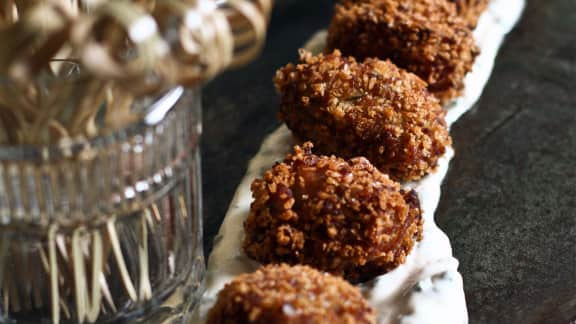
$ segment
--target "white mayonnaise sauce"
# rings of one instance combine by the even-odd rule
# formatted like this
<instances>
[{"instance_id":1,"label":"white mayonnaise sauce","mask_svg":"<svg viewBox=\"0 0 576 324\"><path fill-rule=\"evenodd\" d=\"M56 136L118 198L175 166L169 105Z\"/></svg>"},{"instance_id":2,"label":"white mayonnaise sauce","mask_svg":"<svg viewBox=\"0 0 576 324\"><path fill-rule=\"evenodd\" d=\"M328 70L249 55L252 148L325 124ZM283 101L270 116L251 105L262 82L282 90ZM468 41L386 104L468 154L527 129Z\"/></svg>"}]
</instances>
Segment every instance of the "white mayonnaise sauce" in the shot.
<instances>
[{"instance_id":1,"label":"white mayonnaise sauce","mask_svg":"<svg viewBox=\"0 0 576 324\"><path fill-rule=\"evenodd\" d=\"M458 270L458 261L453 257L449 239L434 221L434 213L439 201L441 184L447 172L450 161L454 154L450 147L439 162L437 170L419 181L405 184L418 192L423 212L424 224L423 240L416 245L404 264L394 270L360 286L366 298L377 311L379 324L393 324L451 323L458 324L468 323L468 318L462 278ZM248 214L252 199L250 189L251 182L277 161L282 160L294 144L290 131L283 125L265 139L258 154L251 160L246 174L238 188L214 243L214 248L208 262L206 290L193 318L193 323L204 323L208 312L224 285L238 275L256 270L260 265L247 257L242 250L243 232L243 223ZM519 20L526 0L492 0L487 10L480 19L474 35L481 52L476 61L472 72L467 75L465 82L466 86L463 96L447 106L447 121L449 126L473 106L480 96L490 76L498 50L505 36ZM326 31L320 31L305 45L310 51L319 52L325 45Z\"/></svg>"}]
</instances>

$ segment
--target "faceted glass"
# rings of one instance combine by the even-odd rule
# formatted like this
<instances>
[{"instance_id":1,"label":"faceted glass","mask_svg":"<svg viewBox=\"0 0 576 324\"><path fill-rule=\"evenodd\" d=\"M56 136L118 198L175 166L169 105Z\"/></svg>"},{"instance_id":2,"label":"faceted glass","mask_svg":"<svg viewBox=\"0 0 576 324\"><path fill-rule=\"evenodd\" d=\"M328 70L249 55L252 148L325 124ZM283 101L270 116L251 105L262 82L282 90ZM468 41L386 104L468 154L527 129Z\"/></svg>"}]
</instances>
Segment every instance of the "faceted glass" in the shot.
<instances>
[{"instance_id":1,"label":"faceted glass","mask_svg":"<svg viewBox=\"0 0 576 324\"><path fill-rule=\"evenodd\" d=\"M140 121L124 129L86 141L72 141L48 147L0 147L0 322L31 323L124 322L183 323L200 295L204 273L202 245L200 158L198 146L201 129L200 90L175 88L153 101Z\"/></svg>"}]
</instances>

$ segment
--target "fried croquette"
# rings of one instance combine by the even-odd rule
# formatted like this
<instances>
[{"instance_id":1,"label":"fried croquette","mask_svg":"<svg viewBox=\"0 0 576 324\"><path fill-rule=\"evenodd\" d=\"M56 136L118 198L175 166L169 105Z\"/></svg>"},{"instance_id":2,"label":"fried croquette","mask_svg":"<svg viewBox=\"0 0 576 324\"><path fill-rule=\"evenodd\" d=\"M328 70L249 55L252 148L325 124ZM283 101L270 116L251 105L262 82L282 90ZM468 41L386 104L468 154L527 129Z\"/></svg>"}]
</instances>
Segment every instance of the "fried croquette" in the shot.
<instances>
[{"instance_id":1,"label":"fried croquette","mask_svg":"<svg viewBox=\"0 0 576 324\"><path fill-rule=\"evenodd\" d=\"M447 0L455 4L458 14L465 20L469 27L474 28L477 24L478 20L480 16L486 9L488 4L488 0Z\"/></svg>"},{"instance_id":2,"label":"fried croquette","mask_svg":"<svg viewBox=\"0 0 576 324\"><path fill-rule=\"evenodd\" d=\"M207 324L242 324L246 323L261 324L277 323L294 324L306 323L317 324L356 324L370 324L375 323L375 313L363 297L358 289L342 279L316 270L306 266L292 266L284 265L265 266L253 273L241 275L225 286L218 296L217 302L208 315Z\"/></svg>"},{"instance_id":3,"label":"fried croquette","mask_svg":"<svg viewBox=\"0 0 576 324\"><path fill-rule=\"evenodd\" d=\"M416 242L422 239L423 221L417 194L412 190L403 190L400 185L378 170L365 158L354 158L348 161L332 156L317 156L312 153L312 144L308 142L301 147L295 146L293 154L289 154L283 163L278 163L261 178L254 181L251 187L254 200L248 217L244 225L245 231L244 250L248 256L264 264L276 263L303 264L343 277L351 282L363 282L385 273L403 263Z\"/></svg>"},{"instance_id":4,"label":"fried croquette","mask_svg":"<svg viewBox=\"0 0 576 324\"><path fill-rule=\"evenodd\" d=\"M414 73L428 83L428 89L444 104L460 95L464 88L464 78L471 69L479 50L475 45L472 33L466 22L457 15L454 4L444 0L414 0L410 1L396 0L345 0L335 6L335 12L329 28L327 40L327 52L338 49L344 54L353 56L359 60L371 57L390 60L400 67Z\"/></svg>"},{"instance_id":5,"label":"fried croquette","mask_svg":"<svg viewBox=\"0 0 576 324\"><path fill-rule=\"evenodd\" d=\"M289 64L277 72L275 78L276 89L282 95L279 116L299 139L313 142L320 153L336 155L343 158L364 156L381 171L397 181L417 180L435 169L439 158L451 143L445 120L445 111L434 97L429 94L423 81L413 74L398 68L390 62L376 59L367 59L361 64L351 57L342 57L338 50L331 54L314 56L307 52L300 51L300 65Z\"/></svg>"}]
</instances>

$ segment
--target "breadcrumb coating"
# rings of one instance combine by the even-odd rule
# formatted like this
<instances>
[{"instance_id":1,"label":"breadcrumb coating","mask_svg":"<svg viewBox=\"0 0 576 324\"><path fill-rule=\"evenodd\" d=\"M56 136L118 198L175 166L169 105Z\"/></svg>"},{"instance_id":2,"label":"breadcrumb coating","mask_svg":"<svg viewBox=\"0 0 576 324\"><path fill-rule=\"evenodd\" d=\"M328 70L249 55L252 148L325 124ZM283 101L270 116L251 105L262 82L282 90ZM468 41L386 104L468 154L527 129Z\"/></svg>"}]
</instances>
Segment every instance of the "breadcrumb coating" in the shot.
<instances>
[{"instance_id":1,"label":"breadcrumb coating","mask_svg":"<svg viewBox=\"0 0 576 324\"><path fill-rule=\"evenodd\" d=\"M423 81L416 76L401 69L389 62L376 59L367 59L361 64L351 57L342 57L339 51L326 55L313 56L309 53L301 50L299 65L289 64L277 72L275 78L276 89L281 95L280 117L299 139L312 141L321 154L334 154L343 158L363 156L383 172L389 174L392 179L399 181L417 180L435 169L439 158L451 143L445 120L445 111L434 97L429 94Z\"/></svg>"},{"instance_id":2,"label":"breadcrumb coating","mask_svg":"<svg viewBox=\"0 0 576 324\"><path fill-rule=\"evenodd\" d=\"M285 265L264 266L253 273L241 275L225 286L218 296L218 300L208 315L207 324L242 324L246 323L259 324L281 323L286 324L299 324L303 323L318 324L370 324L375 323L375 313L361 294L359 290L342 279L313 269L306 266L296 266L292 267Z\"/></svg>"},{"instance_id":3,"label":"breadcrumb coating","mask_svg":"<svg viewBox=\"0 0 576 324\"><path fill-rule=\"evenodd\" d=\"M254 200L248 217L244 224L245 232L244 249L248 256L264 264L276 263L303 264L341 276L352 282L363 282L385 273L403 263L416 242L422 239L423 224L418 196L413 190L406 191L379 171L364 158L354 158L348 161L332 156L319 156L312 154L312 144L308 142L301 147L296 146L293 154L289 154L283 163L278 163L261 178L254 181L251 187Z\"/></svg>"},{"instance_id":4,"label":"breadcrumb coating","mask_svg":"<svg viewBox=\"0 0 576 324\"><path fill-rule=\"evenodd\" d=\"M345 55L351 55L360 60L370 57L389 59L400 67L416 74L428 83L429 90L444 104L458 96L463 92L465 76L472 68L475 59L479 52L475 45L472 33L466 22L457 15L454 4L445 0L345 0L335 6L335 12L329 28L327 42L327 52L338 49Z\"/></svg>"},{"instance_id":5,"label":"breadcrumb coating","mask_svg":"<svg viewBox=\"0 0 576 324\"><path fill-rule=\"evenodd\" d=\"M456 5L457 12L466 22L470 28L475 28L477 24L478 20L480 16L486 9L488 5L489 0L448 0Z\"/></svg>"}]
</instances>

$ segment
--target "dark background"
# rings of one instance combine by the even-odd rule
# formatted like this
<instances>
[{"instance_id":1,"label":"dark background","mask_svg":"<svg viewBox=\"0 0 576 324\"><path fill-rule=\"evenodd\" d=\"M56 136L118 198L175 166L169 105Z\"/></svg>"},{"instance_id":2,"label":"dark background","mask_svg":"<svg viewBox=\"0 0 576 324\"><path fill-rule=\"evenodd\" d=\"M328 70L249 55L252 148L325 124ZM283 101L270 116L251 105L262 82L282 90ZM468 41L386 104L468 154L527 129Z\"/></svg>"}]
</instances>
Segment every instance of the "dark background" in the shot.
<instances>
[{"instance_id":1,"label":"dark background","mask_svg":"<svg viewBox=\"0 0 576 324\"><path fill-rule=\"evenodd\" d=\"M456 154L443 187L443 195L436 217L440 226L451 239L455 255L461 261L460 270L463 274L471 323L568 323L576 318L576 0L529 0L522 21L512 32L502 48L489 84L477 106L457 122L452 129ZM263 138L278 126L275 115L278 102L271 81L277 68L297 58L297 50L314 31L327 26L331 16L332 0L277 0L265 50L257 61L241 69L225 73L207 86L204 92L204 121L203 154L205 238L207 252L211 249L212 242L249 160L257 151Z\"/></svg>"}]
</instances>

